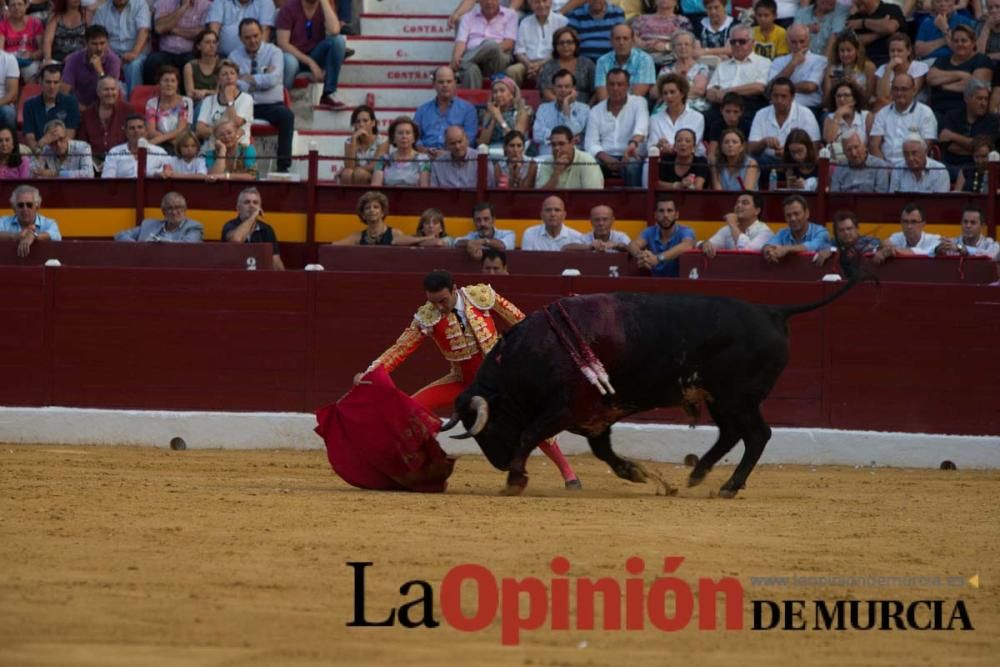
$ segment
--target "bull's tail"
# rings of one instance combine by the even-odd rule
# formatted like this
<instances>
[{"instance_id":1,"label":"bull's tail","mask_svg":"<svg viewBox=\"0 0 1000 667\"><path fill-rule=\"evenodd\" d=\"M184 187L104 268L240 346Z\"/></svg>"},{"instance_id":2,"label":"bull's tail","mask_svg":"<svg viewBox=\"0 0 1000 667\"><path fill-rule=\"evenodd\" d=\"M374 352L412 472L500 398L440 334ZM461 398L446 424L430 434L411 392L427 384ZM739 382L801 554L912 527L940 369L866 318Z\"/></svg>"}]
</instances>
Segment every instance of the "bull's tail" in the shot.
<instances>
[{"instance_id":1,"label":"bull's tail","mask_svg":"<svg viewBox=\"0 0 1000 667\"><path fill-rule=\"evenodd\" d=\"M859 280L856 279L848 281L832 294L817 301L804 304L795 305L779 306L774 307L776 311L782 314L786 319L792 316L809 312L823 307L841 297L853 287Z\"/></svg>"},{"instance_id":2,"label":"bull's tail","mask_svg":"<svg viewBox=\"0 0 1000 667\"><path fill-rule=\"evenodd\" d=\"M806 304L778 306L774 309L786 318L818 309L840 298L859 282L870 280L878 283L878 279L871 270L861 265L859 255L855 249L846 247L838 243L838 251L841 266L848 281L832 294L820 300Z\"/></svg>"}]
</instances>

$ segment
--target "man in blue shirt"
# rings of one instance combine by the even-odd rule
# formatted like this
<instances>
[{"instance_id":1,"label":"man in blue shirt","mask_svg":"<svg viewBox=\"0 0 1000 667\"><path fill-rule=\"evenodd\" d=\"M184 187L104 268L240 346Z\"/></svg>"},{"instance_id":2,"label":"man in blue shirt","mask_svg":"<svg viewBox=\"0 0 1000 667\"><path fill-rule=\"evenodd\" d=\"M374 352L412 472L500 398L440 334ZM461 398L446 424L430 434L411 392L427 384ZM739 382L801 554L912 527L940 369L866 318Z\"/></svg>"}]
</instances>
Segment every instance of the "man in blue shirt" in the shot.
<instances>
[{"instance_id":1,"label":"man in blue shirt","mask_svg":"<svg viewBox=\"0 0 1000 667\"><path fill-rule=\"evenodd\" d=\"M625 22L625 13L620 7L613 5L607 0L587 0L586 4L579 7L567 14L568 24L578 33L580 40L580 54L596 62L603 55L612 50L611 31L614 26Z\"/></svg>"},{"instance_id":2,"label":"man in blue shirt","mask_svg":"<svg viewBox=\"0 0 1000 667\"><path fill-rule=\"evenodd\" d=\"M19 257L27 257L33 244L38 241L61 241L61 235L56 222L40 214L41 196L37 188L27 185L21 185L14 189L10 200L15 215L0 217L0 240L13 240L18 241L17 253Z\"/></svg>"},{"instance_id":3,"label":"man in blue shirt","mask_svg":"<svg viewBox=\"0 0 1000 667\"><path fill-rule=\"evenodd\" d=\"M573 132L575 141L581 143L588 119L590 108L587 104L577 101L576 80L575 75L567 70L561 69L554 76L552 80L556 100L542 104L537 108L532 134L539 156L551 155L552 151L548 140L554 128L560 126L569 127Z\"/></svg>"},{"instance_id":4,"label":"man in blue shirt","mask_svg":"<svg viewBox=\"0 0 1000 667\"><path fill-rule=\"evenodd\" d=\"M23 114L23 131L25 142L36 154L44 146L38 144L44 135L44 128L50 120L61 120L65 125L67 138L73 139L80 121L80 111L78 102L74 96L60 92L62 77L62 66L57 64L51 64L44 67L41 72L41 80L42 94L27 100L24 105Z\"/></svg>"},{"instance_id":5,"label":"man in blue shirt","mask_svg":"<svg viewBox=\"0 0 1000 667\"><path fill-rule=\"evenodd\" d=\"M638 238L632 241L628 249L629 254L637 260L640 268L649 269L654 276L679 277L679 256L694 247L696 238L693 230L677 223L679 216L679 210L676 203L669 198L661 197L657 202L655 213L656 224L645 229Z\"/></svg>"},{"instance_id":6,"label":"man in blue shirt","mask_svg":"<svg viewBox=\"0 0 1000 667\"><path fill-rule=\"evenodd\" d=\"M797 194L786 197L783 203L787 227L779 231L762 250L765 261L776 263L789 254L803 252L816 253L813 262L821 263L824 257L818 252L831 247L831 240L825 227L808 221L809 209L805 198Z\"/></svg>"},{"instance_id":7,"label":"man in blue shirt","mask_svg":"<svg viewBox=\"0 0 1000 667\"><path fill-rule=\"evenodd\" d=\"M476 229L458 240L455 245L456 248L465 248L469 255L476 261L482 260L484 250L489 249L508 251L515 249L515 235L514 231L497 229L495 225L496 221L494 207L488 202L478 202L473 208L473 221Z\"/></svg>"},{"instance_id":8,"label":"man in blue shirt","mask_svg":"<svg viewBox=\"0 0 1000 667\"><path fill-rule=\"evenodd\" d=\"M450 66L442 66L435 72L434 85L437 97L419 106L414 115L414 121L420 131L420 138L417 144L418 148L425 149L433 159L445 153L444 134L448 127L455 125L462 126L467 137L476 137L478 133L478 121L475 107L467 101L456 97L457 83L455 74Z\"/></svg>"}]
</instances>

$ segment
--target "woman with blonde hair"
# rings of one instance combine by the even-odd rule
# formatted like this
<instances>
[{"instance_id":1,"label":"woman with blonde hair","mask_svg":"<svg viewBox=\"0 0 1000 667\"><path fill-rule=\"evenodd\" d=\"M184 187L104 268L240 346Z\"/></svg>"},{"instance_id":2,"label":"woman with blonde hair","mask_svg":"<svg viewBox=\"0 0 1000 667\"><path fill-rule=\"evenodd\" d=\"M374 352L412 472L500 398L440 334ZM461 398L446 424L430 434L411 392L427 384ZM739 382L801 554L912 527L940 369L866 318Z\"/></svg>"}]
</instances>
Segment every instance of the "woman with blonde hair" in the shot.
<instances>
[{"instance_id":1,"label":"woman with blonde hair","mask_svg":"<svg viewBox=\"0 0 1000 667\"><path fill-rule=\"evenodd\" d=\"M491 99L482 115L480 131L478 137L478 144L487 144L492 148L499 148L503 146L504 138L509 131L516 130L527 136L532 120L532 110L524 102L517 84L510 78L505 76L493 83Z\"/></svg>"}]
</instances>

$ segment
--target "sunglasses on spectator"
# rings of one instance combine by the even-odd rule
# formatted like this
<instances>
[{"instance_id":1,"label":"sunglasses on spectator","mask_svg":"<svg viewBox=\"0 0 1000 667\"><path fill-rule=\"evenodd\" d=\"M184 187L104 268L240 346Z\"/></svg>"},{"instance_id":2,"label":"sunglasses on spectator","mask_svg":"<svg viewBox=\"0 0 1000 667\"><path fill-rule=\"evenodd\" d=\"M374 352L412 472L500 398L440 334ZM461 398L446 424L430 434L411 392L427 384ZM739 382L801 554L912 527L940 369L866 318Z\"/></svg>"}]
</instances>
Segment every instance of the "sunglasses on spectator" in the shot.
<instances>
[{"instance_id":1,"label":"sunglasses on spectator","mask_svg":"<svg viewBox=\"0 0 1000 667\"><path fill-rule=\"evenodd\" d=\"M16 205L17 208L24 209L24 208L31 209L35 208L35 202L17 202Z\"/></svg>"}]
</instances>

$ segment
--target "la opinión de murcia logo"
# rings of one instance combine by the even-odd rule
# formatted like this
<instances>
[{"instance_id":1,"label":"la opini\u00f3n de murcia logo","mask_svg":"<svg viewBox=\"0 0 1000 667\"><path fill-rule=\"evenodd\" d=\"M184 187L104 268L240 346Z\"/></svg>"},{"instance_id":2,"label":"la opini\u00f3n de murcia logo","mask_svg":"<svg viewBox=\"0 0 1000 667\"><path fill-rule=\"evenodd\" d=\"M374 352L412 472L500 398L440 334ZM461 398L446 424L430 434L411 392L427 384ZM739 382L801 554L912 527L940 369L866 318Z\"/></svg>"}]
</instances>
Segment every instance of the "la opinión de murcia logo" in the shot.
<instances>
[{"instance_id":1,"label":"la opini\u00f3n de murcia logo","mask_svg":"<svg viewBox=\"0 0 1000 667\"><path fill-rule=\"evenodd\" d=\"M372 561L348 561L347 566L353 569L353 616L347 627L373 627L438 628L442 621L460 632L479 632L489 627L499 615L502 645L518 645L525 630L576 630L641 631L651 627L668 633L685 629L697 618L697 628L706 631L743 631L745 592L742 583L735 577L699 578L695 587L675 575L685 557L669 555L663 559L662 574L648 584L642 576L647 568L642 558L632 557L625 561L625 578L569 577L570 560L558 555L549 562L553 577L546 581L536 577L496 577L490 569L480 564L462 564L449 569L441 580L437 606L434 586L426 580L412 579L399 586L400 605L376 612L367 608L366 579ZM752 630L974 630L963 600L922 600L911 602L895 600L755 600L751 600ZM602 609L598 619L597 601Z\"/></svg>"}]
</instances>

